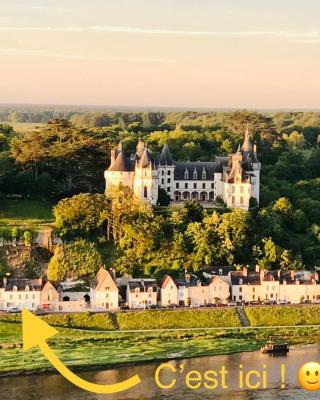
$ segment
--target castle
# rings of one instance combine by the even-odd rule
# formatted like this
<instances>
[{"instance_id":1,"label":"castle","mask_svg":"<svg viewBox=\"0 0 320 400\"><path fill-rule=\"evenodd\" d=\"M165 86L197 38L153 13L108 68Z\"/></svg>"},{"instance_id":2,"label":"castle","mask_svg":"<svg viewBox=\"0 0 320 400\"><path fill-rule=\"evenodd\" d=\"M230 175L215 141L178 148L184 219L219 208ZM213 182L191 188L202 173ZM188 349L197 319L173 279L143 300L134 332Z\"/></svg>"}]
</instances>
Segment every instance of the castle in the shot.
<instances>
[{"instance_id":1,"label":"castle","mask_svg":"<svg viewBox=\"0 0 320 400\"><path fill-rule=\"evenodd\" d=\"M250 139L248 125L247 127L243 144L239 146L236 152L226 157L216 157L215 161L205 162L177 162L173 160L169 147L165 144L158 158L153 158L146 144L139 140L135 154L127 158L124 153L123 144L120 142L117 148L111 150L111 162L109 168L105 171L106 193L111 186L122 184L129 187L137 197L154 205L158 204L159 189L163 189L170 198L171 202L178 203L192 199L200 202L206 207L213 207L216 202L223 200L227 207L247 210L249 206L249 201L252 196L259 202L260 173L261 165L257 156L256 145L252 146Z\"/></svg>"}]
</instances>

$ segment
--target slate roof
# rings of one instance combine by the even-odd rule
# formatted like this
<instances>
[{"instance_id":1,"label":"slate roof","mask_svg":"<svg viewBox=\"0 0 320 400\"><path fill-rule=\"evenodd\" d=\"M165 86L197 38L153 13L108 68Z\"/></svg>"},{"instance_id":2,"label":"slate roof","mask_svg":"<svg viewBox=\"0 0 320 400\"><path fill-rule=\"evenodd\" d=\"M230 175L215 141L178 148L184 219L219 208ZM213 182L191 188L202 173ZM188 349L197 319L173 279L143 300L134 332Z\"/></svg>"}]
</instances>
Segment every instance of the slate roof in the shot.
<instances>
[{"instance_id":1,"label":"slate roof","mask_svg":"<svg viewBox=\"0 0 320 400\"><path fill-rule=\"evenodd\" d=\"M197 161L199 162L175 162L176 167L174 173L174 180L199 180L212 181L214 178L214 172L220 172L221 168L220 164L216 162L203 162ZM202 174L203 170L207 173L205 179L202 178ZM188 172L188 179L185 178L185 173L186 169ZM197 177L194 179L194 171L198 172L197 173Z\"/></svg>"},{"instance_id":2,"label":"slate roof","mask_svg":"<svg viewBox=\"0 0 320 400\"><path fill-rule=\"evenodd\" d=\"M159 158L159 165L165 166L168 165L173 165L173 161L171 153L169 148L167 144L164 145Z\"/></svg>"},{"instance_id":3,"label":"slate roof","mask_svg":"<svg viewBox=\"0 0 320 400\"><path fill-rule=\"evenodd\" d=\"M261 280L260 273L258 272L248 272L247 276L243 275L243 271L239 271L235 272L230 272L231 284L234 285L240 285L240 281L242 278L242 283L243 285L248 284L255 285L259 285L261 284Z\"/></svg>"},{"instance_id":4,"label":"slate roof","mask_svg":"<svg viewBox=\"0 0 320 400\"><path fill-rule=\"evenodd\" d=\"M45 283L41 280L37 279L8 279L7 286L6 284L5 291L12 291L14 287L17 287L18 292L19 291L25 291L25 287L28 286L30 291L40 291L43 287Z\"/></svg>"},{"instance_id":5,"label":"slate roof","mask_svg":"<svg viewBox=\"0 0 320 400\"><path fill-rule=\"evenodd\" d=\"M137 288L141 289L140 290L140 292L147 292L149 287L151 287L153 292L157 292L157 288L158 288L155 280L148 280L143 279L139 280L129 281L128 284L130 292L136 291L134 290Z\"/></svg>"},{"instance_id":6,"label":"slate roof","mask_svg":"<svg viewBox=\"0 0 320 400\"><path fill-rule=\"evenodd\" d=\"M131 160L124 155L123 151L120 151L117 156L114 162L112 163L108 169L109 171L113 171L126 172L134 171L135 161L133 160Z\"/></svg>"}]
</instances>

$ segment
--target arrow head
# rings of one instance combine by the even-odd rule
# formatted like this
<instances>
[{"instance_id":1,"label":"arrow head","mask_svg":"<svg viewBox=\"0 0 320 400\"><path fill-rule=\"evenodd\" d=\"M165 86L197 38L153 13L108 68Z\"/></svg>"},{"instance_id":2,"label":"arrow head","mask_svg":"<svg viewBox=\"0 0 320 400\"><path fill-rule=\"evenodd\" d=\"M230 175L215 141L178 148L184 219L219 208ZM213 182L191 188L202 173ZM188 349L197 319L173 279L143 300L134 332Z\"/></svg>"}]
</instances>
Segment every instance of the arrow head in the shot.
<instances>
[{"instance_id":1,"label":"arrow head","mask_svg":"<svg viewBox=\"0 0 320 400\"><path fill-rule=\"evenodd\" d=\"M45 322L26 309L22 309L22 318L23 340L23 350L25 351L37 346L58 333L58 331L50 326Z\"/></svg>"}]
</instances>

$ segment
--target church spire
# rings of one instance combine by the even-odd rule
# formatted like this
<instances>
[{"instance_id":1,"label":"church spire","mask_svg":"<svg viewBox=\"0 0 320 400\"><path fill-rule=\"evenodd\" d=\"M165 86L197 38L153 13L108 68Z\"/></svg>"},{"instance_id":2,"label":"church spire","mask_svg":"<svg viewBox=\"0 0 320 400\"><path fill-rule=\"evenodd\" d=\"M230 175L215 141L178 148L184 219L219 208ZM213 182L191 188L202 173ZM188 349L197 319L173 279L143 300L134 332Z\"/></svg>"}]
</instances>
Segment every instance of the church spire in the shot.
<instances>
[{"instance_id":1,"label":"church spire","mask_svg":"<svg viewBox=\"0 0 320 400\"><path fill-rule=\"evenodd\" d=\"M242 151L246 153L251 153L253 148L252 149L252 145L250 141L249 126L248 122L246 128L244 141L242 147Z\"/></svg>"}]
</instances>

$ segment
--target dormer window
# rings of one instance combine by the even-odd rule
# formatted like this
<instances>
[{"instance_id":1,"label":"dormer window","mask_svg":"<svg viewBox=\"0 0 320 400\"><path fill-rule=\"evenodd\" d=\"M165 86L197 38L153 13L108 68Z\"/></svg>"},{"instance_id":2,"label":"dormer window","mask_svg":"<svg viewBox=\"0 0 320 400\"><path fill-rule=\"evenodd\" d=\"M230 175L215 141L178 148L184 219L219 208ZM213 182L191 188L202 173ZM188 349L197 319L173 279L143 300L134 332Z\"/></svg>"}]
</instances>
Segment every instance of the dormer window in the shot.
<instances>
[{"instance_id":1,"label":"dormer window","mask_svg":"<svg viewBox=\"0 0 320 400\"><path fill-rule=\"evenodd\" d=\"M30 290L28 285L25 286L25 291L29 291Z\"/></svg>"},{"instance_id":2,"label":"dormer window","mask_svg":"<svg viewBox=\"0 0 320 400\"><path fill-rule=\"evenodd\" d=\"M205 180L206 178L206 173L205 169L203 169L202 174L202 179Z\"/></svg>"},{"instance_id":3,"label":"dormer window","mask_svg":"<svg viewBox=\"0 0 320 400\"><path fill-rule=\"evenodd\" d=\"M153 291L152 287L149 287L148 290L149 293Z\"/></svg>"},{"instance_id":4,"label":"dormer window","mask_svg":"<svg viewBox=\"0 0 320 400\"><path fill-rule=\"evenodd\" d=\"M139 287L136 287L135 290L136 293L139 293L140 291Z\"/></svg>"},{"instance_id":5,"label":"dormer window","mask_svg":"<svg viewBox=\"0 0 320 400\"><path fill-rule=\"evenodd\" d=\"M239 285L242 285L243 283L243 279L240 278L239 281Z\"/></svg>"},{"instance_id":6,"label":"dormer window","mask_svg":"<svg viewBox=\"0 0 320 400\"><path fill-rule=\"evenodd\" d=\"M189 179L189 174L187 169L186 168L184 175L184 179L187 180Z\"/></svg>"},{"instance_id":7,"label":"dormer window","mask_svg":"<svg viewBox=\"0 0 320 400\"><path fill-rule=\"evenodd\" d=\"M13 287L13 291L17 291L17 286L15 284Z\"/></svg>"},{"instance_id":8,"label":"dormer window","mask_svg":"<svg viewBox=\"0 0 320 400\"><path fill-rule=\"evenodd\" d=\"M195 179L197 179L197 171L195 168L193 174L193 179L197 180Z\"/></svg>"}]
</instances>

